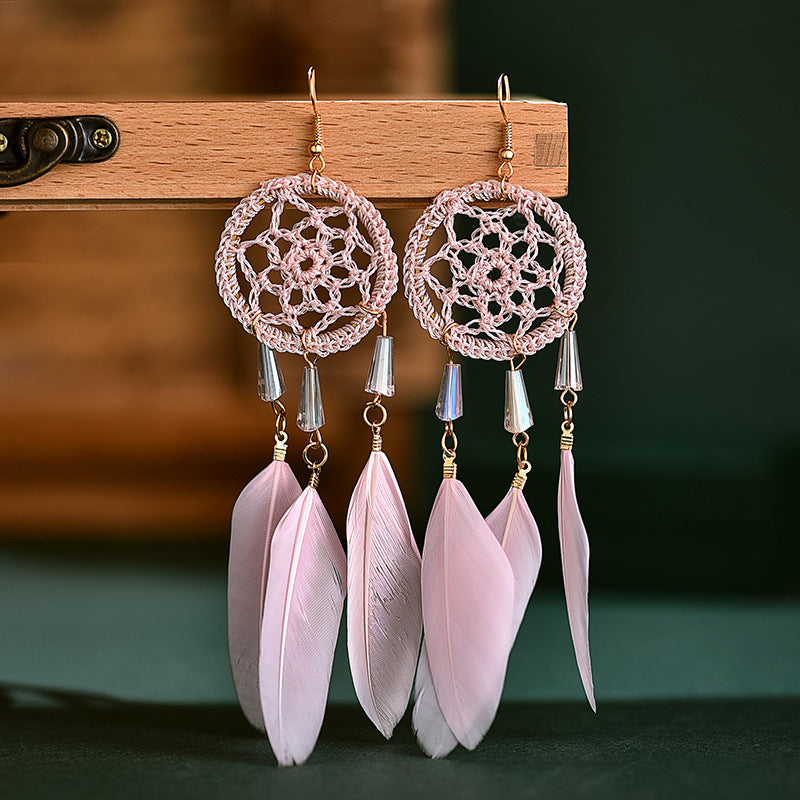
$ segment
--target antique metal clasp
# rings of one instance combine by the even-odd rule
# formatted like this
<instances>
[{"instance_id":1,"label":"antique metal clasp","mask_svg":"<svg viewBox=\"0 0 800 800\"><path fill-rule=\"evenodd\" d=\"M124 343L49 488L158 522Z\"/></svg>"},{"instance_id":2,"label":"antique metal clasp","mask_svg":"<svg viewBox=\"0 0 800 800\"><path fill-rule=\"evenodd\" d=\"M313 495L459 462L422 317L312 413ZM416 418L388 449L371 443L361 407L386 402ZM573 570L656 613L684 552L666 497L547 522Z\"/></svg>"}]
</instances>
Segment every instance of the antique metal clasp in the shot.
<instances>
[{"instance_id":1,"label":"antique metal clasp","mask_svg":"<svg viewBox=\"0 0 800 800\"><path fill-rule=\"evenodd\" d=\"M0 119L0 188L18 186L29 182L43 175L59 163L95 163L104 161L112 157L119 147L119 133L113 122L103 116L77 116L75 117L23 119Z\"/></svg>"}]
</instances>

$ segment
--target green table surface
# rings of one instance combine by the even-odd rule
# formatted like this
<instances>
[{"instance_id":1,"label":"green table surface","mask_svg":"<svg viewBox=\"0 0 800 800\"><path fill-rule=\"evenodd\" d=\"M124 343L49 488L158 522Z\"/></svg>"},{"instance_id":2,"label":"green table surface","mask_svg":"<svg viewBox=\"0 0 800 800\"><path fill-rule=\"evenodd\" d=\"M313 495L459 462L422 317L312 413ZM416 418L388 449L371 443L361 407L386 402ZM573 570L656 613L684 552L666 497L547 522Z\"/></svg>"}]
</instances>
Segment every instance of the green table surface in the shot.
<instances>
[{"instance_id":1,"label":"green table surface","mask_svg":"<svg viewBox=\"0 0 800 800\"><path fill-rule=\"evenodd\" d=\"M599 714L594 716L582 700L561 597L536 592L511 658L503 703L493 728L474 753L459 749L447 759L431 763L416 747L406 718L388 743L375 731L355 703L342 641L337 652L327 717L317 748L306 766L277 769L266 742L251 731L236 707L226 653L224 559L161 558L132 551L64 555L43 549L7 547L0 550L0 798L78 797L85 798L459 797L582 798L800 798L800 601L790 600L721 599L599 595L592 598L592 645Z\"/></svg>"}]
</instances>

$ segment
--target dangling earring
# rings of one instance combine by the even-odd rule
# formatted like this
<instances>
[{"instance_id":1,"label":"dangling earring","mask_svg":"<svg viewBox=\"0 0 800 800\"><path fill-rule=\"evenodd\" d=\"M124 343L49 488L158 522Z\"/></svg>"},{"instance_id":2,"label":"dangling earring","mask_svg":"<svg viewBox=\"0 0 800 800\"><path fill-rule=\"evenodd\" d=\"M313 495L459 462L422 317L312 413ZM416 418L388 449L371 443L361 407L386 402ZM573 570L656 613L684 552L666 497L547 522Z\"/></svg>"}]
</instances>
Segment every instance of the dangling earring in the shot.
<instances>
[{"instance_id":1,"label":"dangling earring","mask_svg":"<svg viewBox=\"0 0 800 800\"><path fill-rule=\"evenodd\" d=\"M381 430L388 416L381 398L394 395L393 340L387 334L386 312L365 308L383 318L383 334L377 338L365 390L374 396L366 405L363 417L372 430L372 451L351 498L347 520L348 571L347 636L351 672L358 699L370 719L388 739L408 706L413 684L422 633L420 582L421 559L412 532L404 500L389 461L383 450Z\"/></svg>"},{"instance_id":2,"label":"dangling earring","mask_svg":"<svg viewBox=\"0 0 800 800\"><path fill-rule=\"evenodd\" d=\"M314 68L309 70L309 92L312 103L314 138L309 147L309 173L269 180L237 205L225 227L215 261L219 292L237 320L265 346L279 352L301 354L305 360L297 419L298 427L310 435L302 456L311 473L307 487L301 492L285 483L266 482L265 491L244 493L231 531L237 567L230 570L231 587L228 594L241 599L230 613L234 618L231 633L232 662L245 651L248 664L234 663L238 693L249 719L258 725L259 715L279 764L301 763L311 754L321 728L346 587L346 560L344 550L316 488L329 454L320 430L325 423L317 359L353 347L372 329L397 288L397 263L388 229L375 206L342 183L324 177L322 122L317 106ZM269 557L264 584L264 568L240 570L250 549L247 540L261 536L257 549ZM242 238L247 227L262 210L268 218L268 227L249 241ZM265 249L267 268L257 269L249 250ZM251 289L246 300L242 294L236 270L240 270ZM341 297L346 290L358 295L359 301L348 306ZM264 310L261 298L269 298L278 310ZM286 210L301 213L295 223L283 216ZM270 539L268 527L286 505ZM316 196L332 202L317 208L311 199ZM356 263L357 252L368 264ZM307 323L308 315L316 316L314 324Z\"/></svg>"},{"instance_id":3,"label":"dangling earring","mask_svg":"<svg viewBox=\"0 0 800 800\"><path fill-rule=\"evenodd\" d=\"M574 441L573 409L578 400L577 392L583 389L575 328L578 316L574 311L568 318L569 326L560 341L555 383L563 408L562 432L560 441L561 459L558 494L558 522L564 584L572 640L578 668L585 693L592 710L596 711L588 635L589 617L588 602L589 546L588 536L579 509L576 495L572 449Z\"/></svg>"},{"instance_id":4,"label":"dangling earring","mask_svg":"<svg viewBox=\"0 0 800 800\"><path fill-rule=\"evenodd\" d=\"M522 492L532 465L528 462L529 429L534 423L520 369L525 358L563 334L569 318L582 300L586 274L584 247L566 211L547 197L509 182L513 174L512 128L504 104L509 101L508 78L503 74L498 82L498 98L503 118L503 141L497 179L442 192L420 217L407 243L403 268L405 291L413 313L431 336L444 344L452 356L446 366L436 414L446 423L443 440L444 478L429 519L423 551L422 584L424 640L415 689L414 726L420 745L432 757L444 756L459 743L473 749L490 727L499 703L509 652L539 571L542 550L538 530ZM456 439L452 423L461 413L460 371L451 351L481 359L507 360L505 428L512 434L517 453L517 471L505 499L484 521L455 474ZM573 574L574 547L564 547L565 574ZM432 253L431 238L441 226L447 241ZM551 302L537 307L535 293L550 293ZM473 229L466 239L458 234L461 223L472 223ZM476 203L510 203L493 211L482 208ZM441 282L433 273L439 264L449 275ZM577 527L567 523L568 539Z\"/></svg>"}]
</instances>

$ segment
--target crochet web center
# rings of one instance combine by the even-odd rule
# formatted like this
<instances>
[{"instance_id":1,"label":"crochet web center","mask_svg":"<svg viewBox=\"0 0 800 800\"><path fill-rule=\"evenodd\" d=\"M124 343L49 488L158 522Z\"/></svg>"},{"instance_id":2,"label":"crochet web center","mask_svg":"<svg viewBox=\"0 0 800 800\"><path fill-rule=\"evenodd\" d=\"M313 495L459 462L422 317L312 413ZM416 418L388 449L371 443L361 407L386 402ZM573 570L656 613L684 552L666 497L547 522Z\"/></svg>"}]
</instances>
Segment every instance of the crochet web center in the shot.
<instances>
[{"instance_id":1,"label":"crochet web center","mask_svg":"<svg viewBox=\"0 0 800 800\"><path fill-rule=\"evenodd\" d=\"M519 213L516 205L491 211L462 203L456 212L446 217L442 225L446 240L442 246L421 264L421 274L430 294L439 304L443 318L456 321L473 333L484 332L489 338L500 339L511 333L519 336L527 334L540 318L550 316L552 303L561 293L560 279L564 266L563 255L558 249L555 235L543 228L531 209L525 209L528 213ZM469 237L461 238L458 232L471 229ZM537 306L537 291L541 299Z\"/></svg>"},{"instance_id":2,"label":"crochet web center","mask_svg":"<svg viewBox=\"0 0 800 800\"><path fill-rule=\"evenodd\" d=\"M251 239L241 240L237 253L237 262L249 287L248 304L253 313L260 313L266 323L301 335L306 328L313 336L338 327L342 318L351 318L360 312L358 302L368 302L371 292L371 281L378 267L374 248L360 228L358 219L351 208L335 205L317 207L299 195L289 196L285 192L261 213L269 215L269 227ZM263 248L267 265L259 270L254 266L253 247ZM296 216L295 209L302 217L290 226L282 220ZM358 290L350 293L350 305L343 301L343 295L349 288ZM264 295L274 297L277 303L269 301Z\"/></svg>"}]
</instances>

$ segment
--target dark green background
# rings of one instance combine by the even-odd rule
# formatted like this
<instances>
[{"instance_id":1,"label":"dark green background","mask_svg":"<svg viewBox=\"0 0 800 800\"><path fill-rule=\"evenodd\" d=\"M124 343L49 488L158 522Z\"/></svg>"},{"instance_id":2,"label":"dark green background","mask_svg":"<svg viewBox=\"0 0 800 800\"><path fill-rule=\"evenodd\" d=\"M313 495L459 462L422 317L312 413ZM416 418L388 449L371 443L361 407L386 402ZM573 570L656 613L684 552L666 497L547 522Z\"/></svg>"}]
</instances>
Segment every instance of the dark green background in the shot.
<instances>
[{"instance_id":1,"label":"dark green background","mask_svg":"<svg viewBox=\"0 0 800 800\"><path fill-rule=\"evenodd\" d=\"M800 475L800 426L796 374L800 353L796 243L797 192L797 6L789 3L533 3L517 0L496 6L472 0L453 3L456 92L492 96L498 74L508 72L513 96L542 96L569 103L571 193L563 201L587 244L589 283L578 326L585 388L576 411L576 459L579 496L593 544L592 586L726 592L796 593L800 588L796 541L798 530L797 480ZM465 418L459 422L461 475L487 512L501 495L513 468L511 448L496 422L502 417L503 365L465 361ZM536 416L533 478L528 491L547 546L554 546L559 406L552 384L557 349L553 345L527 361L525 373ZM558 581L558 559L545 559L544 584Z\"/></svg>"}]
</instances>

